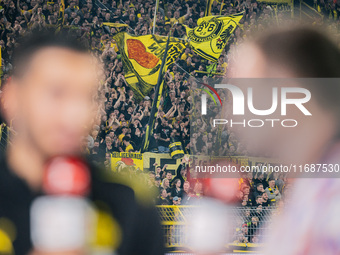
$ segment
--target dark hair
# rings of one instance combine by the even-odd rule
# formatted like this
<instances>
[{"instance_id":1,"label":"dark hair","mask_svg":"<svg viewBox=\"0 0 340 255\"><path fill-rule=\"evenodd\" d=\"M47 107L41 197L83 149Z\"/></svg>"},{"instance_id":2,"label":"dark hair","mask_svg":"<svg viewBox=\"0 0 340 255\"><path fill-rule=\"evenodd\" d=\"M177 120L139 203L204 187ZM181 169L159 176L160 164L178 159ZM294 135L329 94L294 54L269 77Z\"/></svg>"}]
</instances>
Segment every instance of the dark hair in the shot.
<instances>
[{"instance_id":1,"label":"dark hair","mask_svg":"<svg viewBox=\"0 0 340 255\"><path fill-rule=\"evenodd\" d=\"M172 186L175 187L178 181L182 181L178 178L175 178L172 182Z\"/></svg>"},{"instance_id":2,"label":"dark hair","mask_svg":"<svg viewBox=\"0 0 340 255\"><path fill-rule=\"evenodd\" d=\"M61 33L56 33L52 31L46 31L42 32L40 31L39 33L35 32L27 36L23 37L18 40L18 46L14 50L12 57L13 70L12 73L13 76L20 77L23 73L26 67L33 56L39 51L45 48L50 47L54 47L63 48L82 53L86 53L90 51L89 50L85 43L78 40L73 36L59 32Z\"/></svg>"},{"instance_id":3,"label":"dark hair","mask_svg":"<svg viewBox=\"0 0 340 255\"><path fill-rule=\"evenodd\" d=\"M297 78L340 78L340 51L335 43L324 34L314 29L307 27L294 27L296 28L280 29L266 33L255 39L255 43L259 48L266 58L271 64L276 64L293 72Z\"/></svg>"},{"instance_id":4,"label":"dark hair","mask_svg":"<svg viewBox=\"0 0 340 255\"><path fill-rule=\"evenodd\" d=\"M122 140L128 142L130 142L130 137L126 136L124 136Z\"/></svg>"},{"instance_id":5,"label":"dark hair","mask_svg":"<svg viewBox=\"0 0 340 255\"><path fill-rule=\"evenodd\" d=\"M290 71L297 78L340 78L340 50L328 35L309 27L296 27L287 29L279 29L261 36L255 40L255 44L260 50L268 61L270 65L275 65ZM338 127L340 130L340 110L339 112L340 103L339 99L340 93L340 87L338 83L338 79L327 79L327 82L321 82L317 79L313 80L309 79L308 83L308 88L318 101L320 105L326 109L331 111L336 118Z\"/></svg>"}]
</instances>

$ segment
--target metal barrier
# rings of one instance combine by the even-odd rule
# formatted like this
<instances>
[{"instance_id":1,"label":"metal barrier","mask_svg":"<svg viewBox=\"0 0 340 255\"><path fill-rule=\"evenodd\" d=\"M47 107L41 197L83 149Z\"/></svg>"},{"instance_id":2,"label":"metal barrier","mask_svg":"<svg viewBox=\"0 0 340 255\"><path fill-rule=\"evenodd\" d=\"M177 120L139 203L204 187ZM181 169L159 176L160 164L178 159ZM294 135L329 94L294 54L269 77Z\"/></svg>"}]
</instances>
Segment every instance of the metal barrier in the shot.
<instances>
[{"instance_id":1,"label":"metal barrier","mask_svg":"<svg viewBox=\"0 0 340 255\"><path fill-rule=\"evenodd\" d=\"M197 208L196 206L167 206L157 206L158 211L162 224L165 245L169 248L175 248L184 247L186 242L186 227L188 223L188 220Z\"/></svg>"},{"instance_id":2,"label":"metal barrier","mask_svg":"<svg viewBox=\"0 0 340 255\"><path fill-rule=\"evenodd\" d=\"M300 3L299 9L300 13L300 19L303 18L307 18L313 20L317 20L317 18L319 18L323 19L324 17L324 15L320 13L314 8L309 5L303 1L301 0Z\"/></svg>"},{"instance_id":3,"label":"metal barrier","mask_svg":"<svg viewBox=\"0 0 340 255\"><path fill-rule=\"evenodd\" d=\"M262 244L272 219L272 215L278 212L277 208L273 207L258 208L254 207L232 207L228 209L228 215L225 217L230 217L231 221L229 239L226 243L225 247L227 252L254 251L252 252L261 250ZM190 250L187 244L188 237L187 234L188 223L191 217L201 206L157 206L160 219L161 218L164 237L164 242L167 248L171 250Z\"/></svg>"}]
</instances>

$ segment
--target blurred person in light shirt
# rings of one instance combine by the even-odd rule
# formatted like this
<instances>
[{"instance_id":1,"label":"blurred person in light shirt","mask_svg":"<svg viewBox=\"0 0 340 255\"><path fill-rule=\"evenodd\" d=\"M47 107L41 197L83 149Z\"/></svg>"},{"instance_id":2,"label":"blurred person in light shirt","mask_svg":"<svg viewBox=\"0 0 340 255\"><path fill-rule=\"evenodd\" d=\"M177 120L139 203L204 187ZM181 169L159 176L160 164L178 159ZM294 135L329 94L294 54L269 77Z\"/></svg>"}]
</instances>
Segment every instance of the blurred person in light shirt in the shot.
<instances>
[{"instance_id":1,"label":"blurred person in light shirt","mask_svg":"<svg viewBox=\"0 0 340 255\"><path fill-rule=\"evenodd\" d=\"M304 176L297 176L287 204L283 211L274 221L273 228L269 230L265 254L287 255L302 254L340 254L340 184L339 173L328 176L315 173L314 178L303 178ZM312 28L301 26L287 28L281 28L266 32L238 46L231 54L235 54L231 66L229 75L233 78L340 78L340 51L328 36ZM312 96L308 106L312 113L311 117L302 119L297 117L300 123L297 127L286 129L280 127L270 129L255 129L246 128L237 130L240 139L245 139L250 152L256 151L265 154L273 151L286 163L292 164L319 163L336 164L340 163L340 144L339 140L340 108L340 84L331 87L327 83L308 86ZM265 87L253 87L263 92Z\"/></svg>"}]
</instances>

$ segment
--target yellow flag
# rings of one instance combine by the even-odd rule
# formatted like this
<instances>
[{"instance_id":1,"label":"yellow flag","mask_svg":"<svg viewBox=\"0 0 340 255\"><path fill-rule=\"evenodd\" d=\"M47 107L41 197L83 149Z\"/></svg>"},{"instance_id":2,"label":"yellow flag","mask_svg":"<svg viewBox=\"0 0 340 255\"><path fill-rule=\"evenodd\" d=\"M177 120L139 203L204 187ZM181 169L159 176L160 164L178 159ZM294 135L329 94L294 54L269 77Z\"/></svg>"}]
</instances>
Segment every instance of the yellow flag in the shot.
<instances>
[{"instance_id":1,"label":"yellow flag","mask_svg":"<svg viewBox=\"0 0 340 255\"><path fill-rule=\"evenodd\" d=\"M65 8L65 4L64 0L62 0L60 1L59 10L57 24L57 32L58 30L59 32L62 27L64 23L64 18Z\"/></svg>"},{"instance_id":2,"label":"yellow flag","mask_svg":"<svg viewBox=\"0 0 340 255\"><path fill-rule=\"evenodd\" d=\"M126 81L135 93L135 99L140 100L147 95L157 83L163 55L164 55L167 38L162 36L154 35L134 36L124 32L125 33L119 33L113 37L116 41L123 64L124 74ZM177 59L185 48L185 46L179 39L171 38L169 44L167 59L165 66L165 69Z\"/></svg>"},{"instance_id":3,"label":"yellow flag","mask_svg":"<svg viewBox=\"0 0 340 255\"><path fill-rule=\"evenodd\" d=\"M126 24L117 23L107 22L103 22L102 25L105 26L120 28L121 27L128 27L128 25Z\"/></svg>"},{"instance_id":4,"label":"yellow flag","mask_svg":"<svg viewBox=\"0 0 340 255\"><path fill-rule=\"evenodd\" d=\"M238 25L243 16L243 13L233 15L229 16L210 16L204 17L199 19L197 23L197 27L192 29L186 26L186 30L188 39L190 39L190 45L198 55L202 56L202 57L212 61L217 61L220 55L228 41L230 37Z\"/></svg>"}]
</instances>

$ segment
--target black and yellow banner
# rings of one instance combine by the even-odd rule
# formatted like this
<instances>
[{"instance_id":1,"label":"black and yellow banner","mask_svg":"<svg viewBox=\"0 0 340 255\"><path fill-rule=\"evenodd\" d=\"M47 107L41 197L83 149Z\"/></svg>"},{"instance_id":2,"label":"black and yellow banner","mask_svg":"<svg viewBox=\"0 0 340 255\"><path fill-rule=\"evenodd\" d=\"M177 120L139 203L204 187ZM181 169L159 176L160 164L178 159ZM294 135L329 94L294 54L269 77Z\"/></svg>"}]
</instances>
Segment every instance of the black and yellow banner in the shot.
<instances>
[{"instance_id":1,"label":"black and yellow banner","mask_svg":"<svg viewBox=\"0 0 340 255\"><path fill-rule=\"evenodd\" d=\"M59 11L57 23L57 31L60 31L64 23L64 16L65 8L65 4L64 0L61 0L60 3L59 7Z\"/></svg>"},{"instance_id":2,"label":"black and yellow banner","mask_svg":"<svg viewBox=\"0 0 340 255\"><path fill-rule=\"evenodd\" d=\"M140 100L145 96L156 86L163 57L167 40L167 37L154 35L134 36L124 32L125 33L120 33L114 36L120 53L121 53L125 75L125 79L134 92L136 100ZM177 59L185 48L185 46L179 39L171 38L170 39L167 59L165 65L165 69Z\"/></svg>"},{"instance_id":3,"label":"black and yellow banner","mask_svg":"<svg viewBox=\"0 0 340 255\"><path fill-rule=\"evenodd\" d=\"M170 32L168 38L166 42L165 49L161 63L159 74L157 80L157 84L155 90L155 96L153 101L148 124L146 130L141 151L141 152L145 152L148 150L150 138L153 133L153 129L155 124L157 113L157 112L159 108L164 85L164 81L163 77L168 61L169 45L171 36Z\"/></svg>"},{"instance_id":4,"label":"black and yellow banner","mask_svg":"<svg viewBox=\"0 0 340 255\"><path fill-rule=\"evenodd\" d=\"M122 152L113 152L111 155L111 168L114 172L118 172L123 168L128 166L132 166L136 169L142 170L142 172L144 168L143 165L143 154L141 153L136 153L128 152L130 153Z\"/></svg>"},{"instance_id":5,"label":"black and yellow banner","mask_svg":"<svg viewBox=\"0 0 340 255\"><path fill-rule=\"evenodd\" d=\"M125 27L129 27L128 26L127 24L117 23L107 22L103 22L102 25L105 26L117 28Z\"/></svg>"},{"instance_id":6,"label":"black and yellow banner","mask_svg":"<svg viewBox=\"0 0 340 255\"><path fill-rule=\"evenodd\" d=\"M190 39L190 45L196 53L204 58L214 62L217 61L229 39L232 34L238 25L243 16L243 13L233 15L229 16L210 16L204 17L199 19L197 23L198 26L192 29L186 26L186 30L188 39Z\"/></svg>"}]
</instances>

